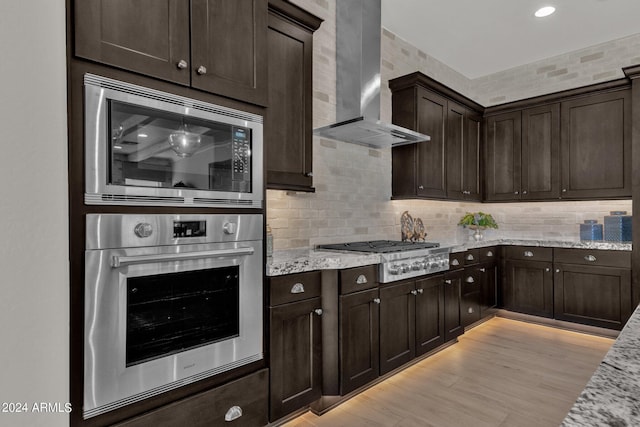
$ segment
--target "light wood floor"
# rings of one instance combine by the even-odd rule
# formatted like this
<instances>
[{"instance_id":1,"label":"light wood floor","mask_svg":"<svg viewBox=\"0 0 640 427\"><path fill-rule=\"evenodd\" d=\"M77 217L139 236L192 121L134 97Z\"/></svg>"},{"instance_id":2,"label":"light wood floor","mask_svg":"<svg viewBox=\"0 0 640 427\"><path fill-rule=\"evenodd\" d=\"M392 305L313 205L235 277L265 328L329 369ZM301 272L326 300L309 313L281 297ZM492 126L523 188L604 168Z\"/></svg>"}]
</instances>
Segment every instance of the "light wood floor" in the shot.
<instances>
[{"instance_id":1,"label":"light wood floor","mask_svg":"<svg viewBox=\"0 0 640 427\"><path fill-rule=\"evenodd\" d=\"M611 345L613 340L496 317L461 336L458 343L424 360L366 391L319 417L309 412L287 423L285 427L318 427L401 426L406 427L453 426L558 427Z\"/></svg>"}]
</instances>

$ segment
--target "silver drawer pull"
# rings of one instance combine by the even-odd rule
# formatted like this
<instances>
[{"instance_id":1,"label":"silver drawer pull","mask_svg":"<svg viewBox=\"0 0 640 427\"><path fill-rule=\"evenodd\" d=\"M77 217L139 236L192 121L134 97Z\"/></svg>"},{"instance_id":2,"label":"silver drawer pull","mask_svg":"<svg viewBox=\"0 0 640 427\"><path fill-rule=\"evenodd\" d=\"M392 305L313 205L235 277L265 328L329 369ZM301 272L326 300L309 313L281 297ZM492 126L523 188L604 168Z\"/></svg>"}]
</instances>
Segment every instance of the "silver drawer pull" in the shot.
<instances>
[{"instance_id":1,"label":"silver drawer pull","mask_svg":"<svg viewBox=\"0 0 640 427\"><path fill-rule=\"evenodd\" d=\"M471 254L469 254L466 256L466 260L471 261L475 260L474 259L474 256Z\"/></svg>"},{"instance_id":2,"label":"silver drawer pull","mask_svg":"<svg viewBox=\"0 0 640 427\"><path fill-rule=\"evenodd\" d=\"M447 284L451 284L452 282L452 280L448 279L446 279L445 282Z\"/></svg>"},{"instance_id":3,"label":"silver drawer pull","mask_svg":"<svg viewBox=\"0 0 640 427\"><path fill-rule=\"evenodd\" d=\"M380 298L374 298L373 301L374 303L378 304L382 303L381 302Z\"/></svg>"},{"instance_id":4,"label":"silver drawer pull","mask_svg":"<svg viewBox=\"0 0 640 427\"><path fill-rule=\"evenodd\" d=\"M225 417L225 421L229 422L237 419L240 418L243 414L242 408L238 406L233 406L226 412Z\"/></svg>"},{"instance_id":5,"label":"silver drawer pull","mask_svg":"<svg viewBox=\"0 0 640 427\"><path fill-rule=\"evenodd\" d=\"M533 257L534 255L535 254L531 251L525 251L523 255L526 257Z\"/></svg>"},{"instance_id":6,"label":"silver drawer pull","mask_svg":"<svg viewBox=\"0 0 640 427\"><path fill-rule=\"evenodd\" d=\"M468 276L466 279L466 282L469 283L474 283L475 281L473 277L472 276Z\"/></svg>"},{"instance_id":7,"label":"silver drawer pull","mask_svg":"<svg viewBox=\"0 0 640 427\"><path fill-rule=\"evenodd\" d=\"M483 272L483 273L487 271L485 270L487 269L483 268L478 269L481 271L479 272Z\"/></svg>"},{"instance_id":8,"label":"silver drawer pull","mask_svg":"<svg viewBox=\"0 0 640 427\"><path fill-rule=\"evenodd\" d=\"M469 315L470 314L473 314L474 312L474 308L472 307L468 307L467 311Z\"/></svg>"},{"instance_id":9,"label":"silver drawer pull","mask_svg":"<svg viewBox=\"0 0 640 427\"><path fill-rule=\"evenodd\" d=\"M594 262L598 259L594 256L592 255L588 255L584 257L585 260L590 262Z\"/></svg>"},{"instance_id":10,"label":"silver drawer pull","mask_svg":"<svg viewBox=\"0 0 640 427\"><path fill-rule=\"evenodd\" d=\"M359 285L363 284L367 284L368 282L366 276L361 274L361 275L358 276L356 280L356 284L360 284Z\"/></svg>"},{"instance_id":11,"label":"silver drawer pull","mask_svg":"<svg viewBox=\"0 0 640 427\"><path fill-rule=\"evenodd\" d=\"M415 296L418 294L417 290L411 290L410 293L411 294Z\"/></svg>"},{"instance_id":12,"label":"silver drawer pull","mask_svg":"<svg viewBox=\"0 0 640 427\"><path fill-rule=\"evenodd\" d=\"M418 290L417 288L417 292L420 294L423 294L424 293L424 289L420 288Z\"/></svg>"},{"instance_id":13,"label":"silver drawer pull","mask_svg":"<svg viewBox=\"0 0 640 427\"><path fill-rule=\"evenodd\" d=\"M297 294L304 293L305 291L304 285L301 283L295 283L292 287L290 293L293 294Z\"/></svg>"},{"instance_id":14,"label":"silver drawer pull","mask_svg":"<svg viewBox=\"0 0 640 427\"><path fill-rule=\"evenodd\" d=\"M323 312L324 311L320 308L314 310L314 313L319 316L322 316Z\"/></svg>"},{"instance_id":15,"label":"silver drawer pull","mask_svg":"<svg viewBox=\"0 0 640 427\"><path fill-rule=\"evenodd\" d=\"M454 258L451 262L451 265L456 266L460 265L459 261L457 261L459 260Z\"/></svg>"},{"instance_id":16,"label":"silver drawer pull","mask_svg":"<svg viewBox=\"0 0 640 427\"><path fill-rule=\"evenodd\" d=\"M493 257L494 255L492 251L488 251L486 254L487 257Z\"/></svg>"}]
</instances>

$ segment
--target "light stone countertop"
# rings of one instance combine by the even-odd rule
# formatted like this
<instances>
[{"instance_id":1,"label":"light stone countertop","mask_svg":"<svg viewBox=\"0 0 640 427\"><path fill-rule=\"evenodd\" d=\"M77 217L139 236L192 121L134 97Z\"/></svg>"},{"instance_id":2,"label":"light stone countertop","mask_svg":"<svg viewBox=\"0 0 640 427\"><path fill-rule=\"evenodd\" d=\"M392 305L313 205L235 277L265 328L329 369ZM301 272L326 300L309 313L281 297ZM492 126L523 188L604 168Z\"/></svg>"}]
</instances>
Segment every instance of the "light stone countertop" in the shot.
<instances>
[{"instance_id":1,"label":"light stone countertop","mask_svg":"<svg viewBox=\"0 0 640 427\"><path fill-rule=\"evenodd\" d=\"M376 254L355 252L343 252L307 249L289 249L287 250L275 250L273 256L267 259L266 270L266 276L276 276L325 269L342 269L381 263L380 256ZM450 247L452 252L460 252L474 248L501 245L513 245L566 248L612 250L631 251L632 247L631 243L606 242L562 241L523 239L498 239L477 242L457 243L440 242L442 247Z\"/></svg>"},{"instance_id":2,"label":"light stone countertop","mask_svg":"<svg viewBox=\"0 0 640 427\"><path fill-rule=\"evenodd\" d=\"M640 426L640 305L633 314L610 349L563 422L562 427L609 426Z\"/></svg>"}]
</instances>

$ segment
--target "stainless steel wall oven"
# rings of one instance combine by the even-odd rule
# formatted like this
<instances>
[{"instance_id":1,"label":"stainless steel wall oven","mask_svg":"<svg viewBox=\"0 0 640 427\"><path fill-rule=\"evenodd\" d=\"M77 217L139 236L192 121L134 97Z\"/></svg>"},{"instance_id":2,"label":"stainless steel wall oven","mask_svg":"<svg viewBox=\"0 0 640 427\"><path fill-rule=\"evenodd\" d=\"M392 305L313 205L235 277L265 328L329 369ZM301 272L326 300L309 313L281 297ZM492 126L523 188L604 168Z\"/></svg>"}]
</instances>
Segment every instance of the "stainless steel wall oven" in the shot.
<instances>
[{"instance_id":1,"label":"stainless steel wall oven","mask_svg":"<svg viewBox=\"0 0 640 427\"><path fill-rule=\"evenodd\" d=\"M89 214L86 221L85 286L84 402L83 417L88 418L207 377L259 360L263 358L262 327L262 215L171 215Z\"/></svg>"},{"instance_id":2,"label":"stainless steel wall oven","mask_svg":"<svg viewBox=\"0 0 640 427\"><path fill-rule=\"evenodd\" d=\"M199 101L86 73L84 77L85 111L85 204L147 205L158 206L201 206L261 208L263 199L263 120L262 116Z\"/></svg>"}]
</instances>

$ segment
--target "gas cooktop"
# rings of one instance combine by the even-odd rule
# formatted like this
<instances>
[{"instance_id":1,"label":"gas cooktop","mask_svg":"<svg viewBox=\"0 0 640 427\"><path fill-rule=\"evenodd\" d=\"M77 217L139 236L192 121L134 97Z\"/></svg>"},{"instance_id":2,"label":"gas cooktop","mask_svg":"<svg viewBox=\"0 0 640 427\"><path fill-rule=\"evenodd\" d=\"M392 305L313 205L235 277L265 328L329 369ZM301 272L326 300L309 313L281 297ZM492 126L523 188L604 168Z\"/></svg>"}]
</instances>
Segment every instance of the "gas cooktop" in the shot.
<instances>
[{"instance_id":1,"label":"gas cooktop","mask_svg":"<svg viewBox=\"0 0 640 427\"><path fill-rule=\"evenodd\" d=\"M413 242L403 241L381 240L374 241L367 241L333 244L319 245L318 249L345 251L369 252L374 253L386 253L407 251L425 249L436 248L440 246L440 243L428 242Z\"/></svg>"}]
</instances>

